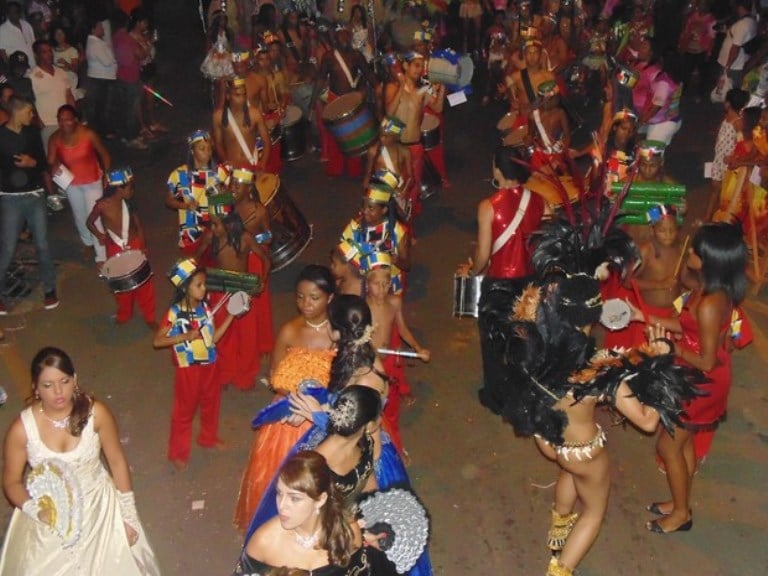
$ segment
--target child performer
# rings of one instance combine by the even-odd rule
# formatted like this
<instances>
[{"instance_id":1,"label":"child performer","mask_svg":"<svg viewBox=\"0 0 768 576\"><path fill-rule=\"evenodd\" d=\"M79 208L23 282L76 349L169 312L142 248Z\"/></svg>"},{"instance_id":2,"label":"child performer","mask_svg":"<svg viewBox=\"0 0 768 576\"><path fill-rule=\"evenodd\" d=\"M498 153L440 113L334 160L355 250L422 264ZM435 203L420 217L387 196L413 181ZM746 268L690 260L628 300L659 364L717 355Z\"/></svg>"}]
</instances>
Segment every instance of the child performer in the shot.
<instances>
[{"instance_id":1,"label":"child performer","mask_svg":"<svg viewBox=\"0 0 768 576\"><path fill-rule=\"evenodd\" d=\"M388 253L376 252L365 258L367 295L366 302L371 310L374 329L372 340L374 349L396 347L403 341L412 347L423 362L430 362L430 350L421 347L404 320L402 296L391 294L391 257ZM384 355L383 360L385 371L390 378L390 389L383 415L389 424L389 432L393 442L400 452L407 456L403 448L399 430L400 397L405 397L408 405L414 403L410 388L405 378L404 364L397 355Z\"/></svg>"},{"instance_id":2,"label":"child performer","mask_svg":"<svg viewBox=\"0 0 768 576\"><path fill-rule=\"evenodd\" d=\"M247 233L241 220L237 213L231 212L224 217L216 216L211 217L211 226L204 236L198 251L198 259L207 252L212 263L218 268L246 274L251 253L262 261L261 285L265 286L271 263L263 246L257 243L253 236ZM260 356L258 348L258 308L250 307L223 337L218 346L219 359L216 380L217 385L222 386L232 383L241 391L253 389L261 367ZM211 305L215 306L225 295L221 293L211 294Z\"/></svg>"},{"instance_id":3,"label":"child performer","mask_svg":"<svg viewBox=\"0 0 768 576\"><path fill-rule=\"evenodd\" d=\"M570 147L570 131L566 111L560 106L559 89L555 81L551 80L540 84L538 88L538 93L540 105L531 111L529 118L529 134L534 135L536 149L531 160L531 164L534 170L553 170L557 173L567 173L568 169L563 158L563 152L567 153Z\"/></svg>"},{"instance_id":4,"label":"child performer","mask_svg":"<svg viewBox=\"0 0 768 576\"><path fill-rule=\"evenodd\" d=\"M111 258L121 252L131 250L147 252L143 228L137 212L128 205L134 194L134 181L131 168L110 170L107 175L107 184L102 197L94 206L86 222L88 228L101 244L106 246L107 258ZM132 318L134 302L138 304L146 323L153 331L157 329L157 323L155 317L156 298L153 280L150 279L140 286L128 292L116 293L117 312L116 321L118 325L127 323ZM98 219L105 232L103 232L95 225Z\"/></svg>"},{"instance_id":5,"label":"child performer","mask_svg":"<svg viewBox=\"0 0 768 576\"><path fill-rule=\"evenodd\" d=\"M193 258L178 262L168 276L177 289L174 301L154 337L153 344L155 348L172 347L175 368L174 387L174 399L172 413L168 457L178 471L187 468L190 453L192 429L192 424L196 411L200 407L201 424L197 442L200 446L208 448L221 448L223 444L218 435L218 429L221 389L215 382L216 354L216 343L231 324L233 316L228 314L220 326L215 328L210 310L206 302L205 270L199 267Z\"/></svg>"},{"instance_id":6,"label":"child performer","mask_svg":"<svg viewBox=\"0 0 768 576\"><path fill-rule=\"evenodd\" d=\"M363 296L364 290L363 279L360 273L359 253L347 240L342 240L330 253L330 269L333 276L337 294L347 294Z\"/></svg>"}]
</instances>

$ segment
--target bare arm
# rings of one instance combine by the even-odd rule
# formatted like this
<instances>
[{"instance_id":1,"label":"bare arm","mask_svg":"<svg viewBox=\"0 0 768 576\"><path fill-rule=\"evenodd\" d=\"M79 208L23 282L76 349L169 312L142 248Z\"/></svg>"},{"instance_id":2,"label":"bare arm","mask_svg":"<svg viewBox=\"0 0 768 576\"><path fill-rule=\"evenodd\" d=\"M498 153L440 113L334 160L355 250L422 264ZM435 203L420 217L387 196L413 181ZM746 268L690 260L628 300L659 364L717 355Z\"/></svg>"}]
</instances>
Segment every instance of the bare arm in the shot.
<instances>
[{"instance_id":1,"label":"bare arm","mask_svg":"<svg viewBox=\"0 0 768 576\"><path fill-rule=\"evenodd\" d=\"M86 225L88 229L98 240L103 246L106 242L107 236L95 226L95 222L101 217L101 202L97 201L87 219Z\"/></svg>"},{"instance_id":2,"label":"bare arm","mask_svg":"<svg viewBox=\"0 0 768 576\"><path fill-rule=\"evenodd\" d=\"M217 158L222 162L226 162L228 160L224 141L223 130L221 124L223 111L220 109L213 114L213 134L214 146Z\"/></svg>"},{"instance_id":3,"label":"bare arm","mask_svg":"<svg viewBox=\"0 0 768 576\"><path fill-rule=\"evenodd\" d=\"M698 354L690 350L680 347L676 348L676 355L690 365L703 371L710 371L717 365L717 353L720 343L723 320L729 305L727 298L724 293L715 293L703 296L696 311L699 332L700 350Z\"/></svg>"},{"instance_id":4,"label":"bare arm","mask_svg":"<svg viewBox=\"0 0 768 576\"><path fill-rule=\"evenodd\" d=\"M257 167L263 170L266 166L268 164L272 148L271 138L265 122L261 113L257 110L253 108L249 108L249 113L253 122L257 125L258 133L262 140L264 145L263 151L258 161Z\"/></svg>"},{"instance_id":5,"label":"bare arm","mask_svg":"<svg viewBox=\"0 0 768 576\"><path fill-rule=\"evenodd\" d=\"M616 409L636 426L645 432L650 433L654 432L659 422L659 414L654 408L645 405L638 401L626 383L622 382L616 390L616 396L614 400Z\"/></svg>"},{"instance_id":6,"label":"bare arm","mask_svg":"<svg viewBox=\"0 0 768 576\"><path fill-rule=\"evenodd\" d=\"M21 508L25 502L31 498L24 485L24 472L27 461L27 452L26 448L27 438L21 418L17 417L9 428L5 439L3 461L3 489L7 499L13 506Z\"/></svg>"},{"instance_id":7,"label":"bare arm","mask_svg":"<svg viewBox=\"0 0 768 576\"><path fill-rule=\"evenodd\" d=\"M403 312L403 302L401 296L391 296L390 301L395 309L395 322L402 340L412 347L423 361L428 362L430 359L430 351L421 347L417 340L406 323Z\"/></svg>"},{"instance_id":8,"label":"bare arm","mask_svg":"<svg viewBox=\"0 0 768 576\"><path fill-rule=\"evenodd\" d=\"M474 256L474 262L471 271L472 274L479 275L487 268L490 259L492 244L492 235L491 228L493 213L493 209L489 201L484 200L479 203L477 216L478 224L478 238Z\"/></svg>"},{"instance_id":9,"label":"bare arm","mask_svg":"<svg viewBox=\"0 0 768 576\"><path fill-rule=\"evenodd\" d=\"M403 74L399 72L398 77L399 83L397 84L389 82L385 87L384 98L385 96L384 108L387 115L394 115L400 103L404 89L405 80Z\"/></svg>"},{"instance_id":10,"label":"bare arm","mask_svg":"<svg viewBox=\"0 0 768 576\"><path fill-rule=\"evenodd\" d=\"M93 407L95 430L99 436L103 452L109 466L115 486L121 492L130 492L132 488L130 471L119 437L116 421L107 406L96 400Z\"/></svg>"},{"instance_id":11,"label":"bare arm","mask_svg":"<svg viewBox=\"0 0 768 576\"><path fill-rule=\"evenodd\" d=\"M111 157L107 149L98 135L95 131L88 129L87 132L88 136L91 140L101 165L104 172L109 171L111 167Z\"/></svg>"},{"instance_id":12,"label":"bare arm","mask_svg":"<svg viewBox=\"0 0 768 576\"><path fill-rule=\"evenodd\" d=\"M49 138L48 144L47 161L49 168L51 172L55 172L56 167L60 162L58 158L58 151L59 131L55 131Z\"/></svg>"},{"instance_id":13,"label":"bare arm","mask_svg":"<svg viewBox=\"0 0 768 576\"><path fill-rule=\"evenodd\" d=\"M277 336L272 353L272 359L270 369L270 374L274 371L286 355L293 331L292 325L292 321L290 321L282 326Z\"/></svg>"}]
</instances>

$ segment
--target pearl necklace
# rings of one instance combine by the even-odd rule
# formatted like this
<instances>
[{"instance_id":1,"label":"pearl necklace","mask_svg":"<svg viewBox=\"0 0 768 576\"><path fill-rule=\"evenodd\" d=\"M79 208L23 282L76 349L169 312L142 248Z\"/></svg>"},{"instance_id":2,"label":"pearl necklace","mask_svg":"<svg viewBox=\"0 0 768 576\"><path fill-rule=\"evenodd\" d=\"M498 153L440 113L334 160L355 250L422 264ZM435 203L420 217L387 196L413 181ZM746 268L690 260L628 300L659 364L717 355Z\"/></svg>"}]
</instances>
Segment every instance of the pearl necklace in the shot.
<instances>
[{"instance_id":1,"label":"pearl necklace","mask_svg":"<svg viewBox=\"0 0 768 576\"><path fill-rule=\"evenodd\" d=\"M295 540L297 544L301 547L306 550L310 550L314 548L317 544L319 540L319 536L320 532L319 527L314 533L308 536L302 536L295 530L293 531Z\"/></svg>"},{"instance_id":2,"label":"pearl necklace","mask_svg":"<svg viewBox=\"0 0 768 576\"><path fill-rule=\"evenodd\" d=\"M326 319L319 323L315 324L306 319L305 320L306 325L310 327L316 331L317 332L327 324L328 324L329 321L326 317Z\"/></svg>"},{"instance_id":3,"label":"pearl necklace","mask_svg":"<svg viewBox=\"0 0 768 576\"><path fill-rule=\"evenodd\" d=\"M47 420L51 423L54 428L60 430L66 429L69 425L71 414L61 419L54 419L45 414L42 404L39 409L40 414Z\"/></svg>"}]
</instances>

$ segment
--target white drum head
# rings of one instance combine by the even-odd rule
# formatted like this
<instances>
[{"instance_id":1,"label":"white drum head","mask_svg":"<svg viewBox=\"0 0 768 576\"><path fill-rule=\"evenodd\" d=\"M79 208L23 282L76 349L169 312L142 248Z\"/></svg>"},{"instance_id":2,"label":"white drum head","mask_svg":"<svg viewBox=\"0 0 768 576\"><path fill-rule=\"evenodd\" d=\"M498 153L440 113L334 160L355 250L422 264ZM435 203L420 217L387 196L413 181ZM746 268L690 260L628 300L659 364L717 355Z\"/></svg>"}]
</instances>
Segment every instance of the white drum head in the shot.
<instances>
[{"instance_id":1,"label":"white drum head","mask_svg":"<svg viewBox=\"0 0 768 576\"><path fill-rule=\"evenodd\" d=\"M234 316L239 316L246 313L250 310L250 297L245 291L238 291L231 295L227 303L227 311Z\"/></svg>"},{"instance_id":2,"label":"white drum head","mask_svg":"<svg viewBox=\"0 0 768 576\"><path fill-rule=\"evenodd\" d=\"M605 327L612 331L616 331L626 328L630 323L632 314L630 306L623 300L619 299L609 299L603 303L600 323Z\"/></svg>"},{"instance_id":3,"label":"white drum head","mask_svg":"<svg viewBox=\"0 0 768 576\"><path fill-rule=\"evenodd\" d=\"M144 253L138 250L129 250L118 253L106 260L102 268L102 274L105 278L110 279L120 277L130 273L140 268L146 260Z\"/></svg>"},{"instance_id":4,"label":"white drum head","mask_svg":"<svg viewBox=\"0 0 768 576\"><path fill-rule=\"evenodd\" d=\"M286 109L285 115L281 122L285 126L290 126L300 121L302 117L302 113L301 109L297 106L293 105L288 105Z\"/></svg>"}]
</instances>

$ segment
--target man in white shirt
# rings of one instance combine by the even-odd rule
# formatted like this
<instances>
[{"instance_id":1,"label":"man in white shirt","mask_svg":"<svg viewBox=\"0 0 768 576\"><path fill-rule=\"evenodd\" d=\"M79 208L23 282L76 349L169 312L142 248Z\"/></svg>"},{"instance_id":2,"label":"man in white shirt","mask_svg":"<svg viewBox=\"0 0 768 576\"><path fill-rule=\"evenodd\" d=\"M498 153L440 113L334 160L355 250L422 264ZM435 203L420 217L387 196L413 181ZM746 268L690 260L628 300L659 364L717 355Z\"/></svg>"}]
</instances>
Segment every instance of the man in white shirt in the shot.
<instances>
[{"instance_id":1,"label":"man in white shirt","mask_svg":"<svg viewBox=\"0 0 768 576\"><path fill-rule=\"evenodd\" d=\"M0 57L7 61L10 55L17 51L22 51L27 55L29 62L34 63L35 59L33 49L33 44L35 39L33 29L30 24L21 18L22 10L21 4L14 0L12 0L6 4L6 11L7 19L4 23L0 25Z\"/></svg>"},{"instance_id":2,"label":"man in white shirt","mask_svg":"<svg viewBox=\"0 0 768 576\"><path fill-rule=\"evenodd\" d=\"M743 75L743 69L748 57L743 46L757 35L757 24L755 19L751 14L752 0L734 0L734 7L738 19L732 24L727 32L719 53L718 62L724 72L732 82L732 86L740 87Z\"/></svg>"},{"instance_id":3,"label":"man in white shirt","mask_svg":"<svg viewBox=\"0 0 768 576\"><path fill-rule=\"evenodd\" d=\"M92 128L98 133L106 137L112 132L109 128L108 113L110 98L110 93L115 82L117 70L117 63L111 43L105 40L105 33L104 22L100 21L94 23L87 39L86 51L88 84L87 91L87 116Z\"/></svg>"},{"instance_id":4,"label":"man in white shirt","mask_svg":"<svg viewBox=\"0 0 768 576\"><path fill-rule=\"evenodd\" d=\"M76 105L75 100L70 88L70 82L66 72L53 65L53 51L51 45L46 41L40 40L35 42L33 46L37 62L37 66L29 73L35 97L35 103L38 115L43 125L41 135L46 155L49 137L59 128L57 116L58 110L64 104Z\"/></svg>"}]
</instances>

